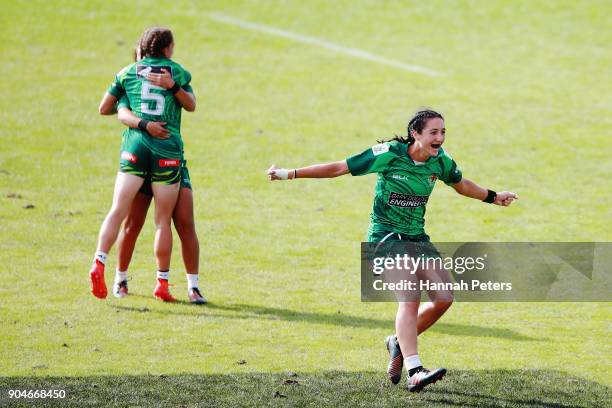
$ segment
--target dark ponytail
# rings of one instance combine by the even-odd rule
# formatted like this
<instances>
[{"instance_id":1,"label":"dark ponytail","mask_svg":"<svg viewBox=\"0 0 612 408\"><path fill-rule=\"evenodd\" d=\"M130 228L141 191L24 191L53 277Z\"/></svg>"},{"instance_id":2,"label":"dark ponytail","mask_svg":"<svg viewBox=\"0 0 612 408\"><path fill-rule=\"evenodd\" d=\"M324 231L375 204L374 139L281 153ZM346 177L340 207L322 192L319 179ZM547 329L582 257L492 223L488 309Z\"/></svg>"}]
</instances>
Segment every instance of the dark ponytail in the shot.
<instances>
[{"instance_id":1,"label":"dark ponytail","mask_svg":"<svg viewBox=\"0 0 612 408\"><path fill-rule=\"evenodd\" d=\"M410 145L416 140L411 136L409 132L408 134L409 135L405 136L394 135L394 137L389 139L383 139L377 140L377 143L382 143L395 141L406 144Z\"/></svg>"},{"instance_id":2,"label":"dark ponytail","mask_svg":"<svg viewBox=\"0 0 612 408\"><path fill-rule=\"evenodd\" d=\"M407 128L407 136L400 136L396 135L393 138L384 140L377 140L378 143L381 143L395 141L409 145L413 143L415 140L411 134L412 129L413 130L420 134L423 130L428 120L434 118L439 118L444 120L443 116L439 113L433 110L429 109L425 109L417 112L408 123Z\"/></svg>"}]
</instances>

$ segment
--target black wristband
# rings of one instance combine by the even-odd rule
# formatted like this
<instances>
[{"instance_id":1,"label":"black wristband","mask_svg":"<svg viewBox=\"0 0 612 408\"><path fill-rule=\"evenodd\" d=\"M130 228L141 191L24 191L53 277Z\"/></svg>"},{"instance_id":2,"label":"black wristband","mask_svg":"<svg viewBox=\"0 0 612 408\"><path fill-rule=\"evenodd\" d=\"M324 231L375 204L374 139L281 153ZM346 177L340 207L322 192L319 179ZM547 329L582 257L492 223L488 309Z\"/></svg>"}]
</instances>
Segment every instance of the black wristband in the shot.
<instances>
[{"instance_id":1,"label":"black wristband","mask_svg":"<svg viewBox=\"0 0 612 408\"><path fill-rule=\"evenodd\" d=\"M181 88L177 82L174 83L174 84L169 90L173 95L177 93Z\"/></svg>"},{"instance_id":2,"label":"black wristband","mask_svg":"<svg viewBox=\"0 0 612 408\"><path fill-rule=\"evenodd\" d=\"M138 128L142 130L142 131L146 131L146 128L149 122L148 120L142 119L141 119L138 124Z\"/></svg>"},{"instance_id":3,"label":"black wristband","mask_svg":"<svg viewBox=\"0 0 612 408\"><path fill-rule=\"evenodd\" d=\"M295 167L294 171L294 175L293 179L296 179L297 177L297 170Z\"/></svg>"},{"instance_id":4,"label":"black wristband","mask_svg":"<svg viewBox=\"0 0 612 408\"><path fill-rule=\"evenodd\" d=\"M483 200L481 201L488 203L492 203L495 201L497 194L495 191L489 189L487 190L488 192L487 197Z\"/></svg>"}]
</instances>

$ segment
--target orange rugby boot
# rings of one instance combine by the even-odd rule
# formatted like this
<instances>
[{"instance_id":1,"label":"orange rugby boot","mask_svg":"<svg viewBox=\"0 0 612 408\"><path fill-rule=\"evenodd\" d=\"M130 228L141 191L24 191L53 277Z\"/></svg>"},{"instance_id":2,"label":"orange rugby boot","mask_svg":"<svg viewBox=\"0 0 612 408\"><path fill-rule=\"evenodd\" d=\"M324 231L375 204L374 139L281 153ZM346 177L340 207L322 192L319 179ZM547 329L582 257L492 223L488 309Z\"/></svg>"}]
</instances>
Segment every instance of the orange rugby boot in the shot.
<instances>
[{"instance_id":1,"label":"orange rugby boot","mask_svg":"<svg viewBox=\"0 0 612 408\"><path fill-rule=\"evenodd\" d=\"M169 285L168 280L162 279L157 279L157 283L153 293L154 297L165 302L173 302L177 299L171 295L169 291Z\"/></svg>"},{"instance_id":2,"label":"orange rugby boot","mask_svg":"<svg viewBox=\"0 0 612 408\"><path fill-rule=\"evenodd\" d=\"M91 293L96 297L104 300L107 296L107 289L104 278L104 264L96 259L93 264L91 268L89 273L89 277L91 289Z\"/></svg>"}]
</instances>

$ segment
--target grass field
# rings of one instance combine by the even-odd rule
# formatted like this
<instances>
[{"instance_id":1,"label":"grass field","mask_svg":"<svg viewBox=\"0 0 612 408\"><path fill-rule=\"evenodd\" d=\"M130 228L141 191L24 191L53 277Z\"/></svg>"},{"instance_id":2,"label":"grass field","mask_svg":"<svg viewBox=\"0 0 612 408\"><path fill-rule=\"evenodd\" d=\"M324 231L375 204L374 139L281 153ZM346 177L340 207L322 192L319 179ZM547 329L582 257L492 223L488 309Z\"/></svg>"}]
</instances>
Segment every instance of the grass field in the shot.
<instances>
[{"instance_id":1,"label":"grass field","mask_svg":"<svg viewBox=\"0 0 612 408\"><path fill-rule=\"evenodd\" d=\"M448 131L445 146L467 177L489 187L517 191L521 201L506 210L461 198L440 182L428 204L427 231L434 241L611 241L612 105L610 2L598 1L271 2L107 2L4 1L0 18L4 67L0 105L0 263L3 267L0 294L0 388L66 388L72 405L194 405L501 406L533 407L611 406L611 303L457 303L420 341L420 354L427 365L448 367L446 380L417 396L386 383L384 337L393 331L394 305L359 302L359 243L366 234L374 176L270 184L264 173L271 163L289 167L342 159L403 130L412 112L424 105L444 112ZM199 105L196 113L183 115L183 136L194 189L196 218L202 253L203 291L211 302L205 307L158 303L150 296L154 282L153 225L148 219L132 263L129 299L97 301L89 293L87 275L99 227L110 204L122 127L114 118L97 116L97 103L118 70L130 62L132 46L145 27L157 24L172 27L176 37L175 59L191 71ZM178 249L173 258L174 293L186 300L184 271ZM383 64L383 58L440 72L433 76ZM380 57L369 61L345 54L345 49L357 49ZM344 48L333 48L298 40L312 37ZM292 38L274 35L266 26L292 33ZM257 25L230 23L227 17ZM114 251L108 269L115 269Z\"/></svg>"}]
</instances>

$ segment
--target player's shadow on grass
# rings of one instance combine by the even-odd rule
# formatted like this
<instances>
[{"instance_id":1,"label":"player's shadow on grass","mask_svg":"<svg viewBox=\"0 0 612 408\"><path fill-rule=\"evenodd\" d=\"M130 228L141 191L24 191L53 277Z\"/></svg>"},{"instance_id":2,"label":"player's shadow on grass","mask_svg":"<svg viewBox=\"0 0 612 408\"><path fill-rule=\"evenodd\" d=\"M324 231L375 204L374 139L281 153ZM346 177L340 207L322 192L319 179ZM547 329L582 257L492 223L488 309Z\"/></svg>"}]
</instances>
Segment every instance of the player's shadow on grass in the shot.
<instances>
[{"instance_id":1,"label":"player's shadow on grass","mask_svg":"<svg viewBox=\"0 0 612 408\"><path fill-rule=\"evenodd\" d=\"M299 321L320 324L328 324L351 327L381 329L393 329L395 321L388 319L379 319L343 314L340 310L337 314L329 313L321 313L297 311L293 310L246 304L224 305L211 304L208 308L238 312L248 314L243 317L259 317L278 320ZM513 340L526 341L542 341L547 339L529 337L508 329L468 325L438 322L428 330L449 335L484 337L495 337Z\"/></svg>"},{"instance_id":2,"label":"player's shadow on grass","mask_svg":"<svg viewBox=\"0 0 612 408\"><path fill-rule=\"evenodd\" d=\"M223 314L223 318L281 320L333 325L359 328L386 329L392 330L394 326L393 320L371 318L344 314L339 311L335 314L298 311L294 310L246 304L230 304L224 305L212 303L200 307L208 315L215 315L210 312L215 310L229 312ZM493 337L519 341L549 341L543 337L536 338L523 335L510 329L438 322L428 330L447 335L481 337ZM165 310L142 308L119 305L112 305L117 309L136 312L187 315L194 315L199 313L198 309L191 309L189 314L172 308ZM197 308L198 306L191 305L186 302L180 302L192 308Z\"/></svg>"},{"instance_id":3,"label":"player's shadow on grass","mask_svg":"<svg viewBox=\"0 0 612 408\"><path fill-rule=\"evenodd\" d=\"M572 376L557 370L509 370L500 369L496 370L468 370L450 371L451 381L443 387L432 387L426 390L427 401L444 403L451 406L524 407L548 408L592 407L612 406L612 390L606 385Z\"/></svg>"},{"instance_id":4,"label":"player's shadow on grass","mask_svg":"<svg viewBox=\"0 0 612 408\"><path fill-rule=\"evenodd\" d=\"M169 304L186 305L193 305L188 301L177 297L175 301L173 302L164 302L158 299L154 299L159 303L161 304L165 303ZM153 299L153 295L142 295L144 294L130 292L129 297L148 299ZM125 306L121 306L118 308L131 309L138 309L133 307Z\"/></svg>"},{"instance_id":5,"label":"player's shadow on grass","mask_svg":"<svg viewBox=\"0 0 612 408\"><path fill-rule=\"evenodd\" d=\"M0 377L0 389L60 389L66 391L66 399L59 402L75 406L104 406L128 404L138 406L208 406L223 407L252 406L335 406L365 407L380 406L443 407L453 406L462 407L568 408L573 407L599 407L610 406L611 391L608 386L553 370L450 370L443 380L428 387L419 394L411 394L402 385L392 386L383 372L341 371L320 371L294 374L257 372L241 372L244 366L231 366L229 370L238 372L223 374L131 375L68 377ZM25 401L9 401L6 394L1 394L0 403L14 403L29 406Z\"/></svg>"}]
</instances>

